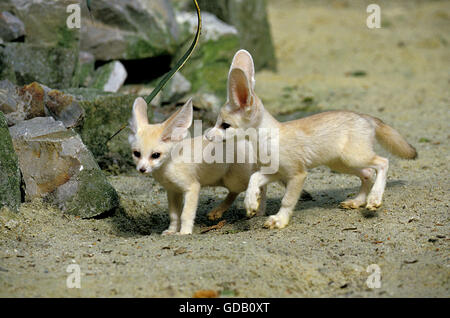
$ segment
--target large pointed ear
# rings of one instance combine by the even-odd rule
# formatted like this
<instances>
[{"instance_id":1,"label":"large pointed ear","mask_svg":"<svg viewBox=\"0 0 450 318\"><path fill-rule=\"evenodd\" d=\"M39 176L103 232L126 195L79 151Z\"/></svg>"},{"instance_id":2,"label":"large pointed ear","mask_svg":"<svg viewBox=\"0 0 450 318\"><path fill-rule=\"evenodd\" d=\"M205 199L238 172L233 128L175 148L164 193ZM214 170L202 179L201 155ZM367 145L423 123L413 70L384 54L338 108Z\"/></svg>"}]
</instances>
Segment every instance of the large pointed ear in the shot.
<instances>
[{"instance_id":1,"label":"large pointed ear","mask_svg":"<svg viewBox=\"0 0 450 318\"><path fill-rule=\"evenodd\" d=\"M164 128L161 139L164 141L179 141L185 138L188 134L188 130L192 124L193 116L193 108L192 99L189 99L184 106L168 118L163 124Z\"/></svg>"},{"instance_id":2,"label":"large pointed ear","mask_svg":"<svg viewBox=\"0 0 450 318\"><path fill-rule=\"evenodd\" d=\"M235 68L230 71L228 82L228 99L231 105L235 108L243 109L252 104L252 97L253 91L250 83L248 78L243 70L239 68Z\"/></svg>"},{"instance_id":3,"label":"large pointed ear","mask_svg":"<svg viewBox=\"0 0 450 318\"><path fill-rule=\"evenodd\" d=\"M132 117L130 125L133 132L137 133L138 129L145 125L148 125L147 107L147 103L146 102L142 97L138 97L133 104Z\"/></svg>"},{"instance_id":4,"label":"large pointed ear","mask_svg":"<svg viewBox=\"0 0 450 318\"><path fill-rule=\"evenodd\" d=\"M241 49L235 55L232 62L230 69L230 74L232 69L237 68L243 70L247 77L250 81L252 89L256 88L255 87L255 71L253 59L251 55L248 51Z\"/></svg>"}]
</instances>

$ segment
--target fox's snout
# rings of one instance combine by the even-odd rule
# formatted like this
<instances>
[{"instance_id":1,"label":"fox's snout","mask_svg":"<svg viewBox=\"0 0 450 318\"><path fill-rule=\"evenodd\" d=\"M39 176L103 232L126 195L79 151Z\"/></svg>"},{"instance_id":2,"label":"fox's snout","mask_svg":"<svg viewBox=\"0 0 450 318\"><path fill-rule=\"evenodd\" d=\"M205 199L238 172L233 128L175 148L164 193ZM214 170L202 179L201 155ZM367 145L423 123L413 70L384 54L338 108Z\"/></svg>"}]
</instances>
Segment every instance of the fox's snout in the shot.
<instances>
[{"instance_id":1,"label":"fox's snout","mask_svg":"<svg viewBox=\"0 0 450 318\"><path fill-rule=\"evenodd\" d=\"M205 133L205 135L206 139L211 142L222 142L224 138L224 134L222 130L216 127L214 127Z\"/></svg>"},{"instance_id":2,"label":"fox's snout","mask_svg":"<svg viewBox=\"0 0 450 318\"><path fill-rule=\"evenodd\" d=\"M139 172L144 173L146 173L147 170L145 168L141 168L140 167Z\"/></svg>"},{"instance_id":3,"label":"fox's snout","mask_svg":"<svg viewBox=\"0 0 450 318\"><path fill-rule=\"evenodd\" d=\"M144 174L151 173L151 167L147 167L149 166L144 162L138 162L136 166L136 170L139 171L139 172Z\"/></svg>"}]
</instances>

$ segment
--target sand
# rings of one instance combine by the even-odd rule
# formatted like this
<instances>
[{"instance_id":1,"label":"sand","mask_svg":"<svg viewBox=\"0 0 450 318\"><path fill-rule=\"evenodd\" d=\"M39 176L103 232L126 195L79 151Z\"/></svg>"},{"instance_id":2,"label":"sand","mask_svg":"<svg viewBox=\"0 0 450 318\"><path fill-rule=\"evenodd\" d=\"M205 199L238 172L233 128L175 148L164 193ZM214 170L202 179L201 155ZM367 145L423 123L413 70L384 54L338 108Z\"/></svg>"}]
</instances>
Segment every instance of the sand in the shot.
<instances>
[{"instance_id":1,"label":"sand","mask_svg":"<svg viewBox=\"0 0 450 318\"><path fill-rule=\"evenodd\" d=\"M279 231L261 228L267 216L245 219L242 195L224 217L227 223L220 229L201 234L202 230L216 223L207 220L206 213L226 195L225 189L203 189L193 236L160 236L168 224L165 190L152 179L135 173L108 177L121 196L122 209L109 217L87 220L64 215L58 210L39 201L23 204L18 215L0 212L0 297L191 297L198 289L214 290L226 296L251 297L449 297L450 278L449 247L449 122L450 10L449 1L378 1L382 9L382 29L366 28L366 1L269 1L269 13L279 65L279 73L263 72L257 74L257 92L271 112L289 117L301 115L292 111L309 104L314 110L347 109L378 116L400 131L419 151L419 158L413 162L390 157L390 169L383 205L376 213L360 210L340 210L337 205L358 190L359 182L355 177L333 173L327 168L317 168L310 171L305 187L314 199L299 202L288 227ZM267 215L276 213L283 193L281 185L273 184L269 187ZM81 273L81 288L66 288L69 264L79 264ZM375 263L380 270L381 288L370 288L368 267ZM380 148L376 149L382 156L388 154Z\"/></svg>"}]
</instances>

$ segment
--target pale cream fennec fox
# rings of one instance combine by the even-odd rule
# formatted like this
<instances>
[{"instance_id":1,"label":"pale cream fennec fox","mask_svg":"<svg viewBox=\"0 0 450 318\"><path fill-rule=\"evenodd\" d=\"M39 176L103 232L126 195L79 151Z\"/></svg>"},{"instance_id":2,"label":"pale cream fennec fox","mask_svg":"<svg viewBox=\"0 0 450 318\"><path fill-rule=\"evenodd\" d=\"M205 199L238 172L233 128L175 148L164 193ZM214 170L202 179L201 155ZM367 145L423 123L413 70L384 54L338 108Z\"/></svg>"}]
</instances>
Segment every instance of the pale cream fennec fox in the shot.
<instances>
[{"instance_id":1,"label":"pale cream fennec fox","mask_svg":"<svg viewBox=\"0 0 450 318\"><path fill-rule=\"evenodd\" d=\"M194 221L198 203L200 188L204 186L222 186L228 189L229 193L223 202L208 214L210 219L218 219L228 209L239 194L246 190L251 175L257 167L255 157L252 164L246 157L246 163L218 163L207 163L202 159L196 164L193 157L195 151L202 151L210 142L202 136L191 138L185 138L192 123L193 117L193 108L191 99L165 122L158 124L149 124L147 114L147 104L143 98L137 98L134 102L130 126L134 133L128 137L132 150L132 154L137 170L143 173L152 175L167 191L170 226L163 234L191 234L193 229ZM182 156L174 158L171 151L182 142L187 143L189 148L191 149L188 160ZM236 152L244 150L240 147L251 146L246 140L235 143ZM264 213L264 202L259 209L259 213ZM202 149L193 149L196 144L200 144ZM261 190L264 197L265 188Z\"/></svg>"},{"instance_id":2,"label":"pale cream fennec fox","mask_svg":"<svg viewBox=\"0 0 450 318\"><path fill-rule=\"evenodd\" d=\"M260 203L260 187L275 181L282 181L286 186L286 191L281 203L281 207L278 213L269 217L264 226L268 228L284 228L288 223L293 210L299 198L307 173L307 169L325 165L336 171L358 176L362 183L359 193L353 198L340 203L343 208L358 208L365 205L367 209L374 210L380 207L386 183L386 177L389 163L388 159L377 155L373 150L375 139L386 149L396 156L407 159L416 159L417 152L396 130L374 117L349 111L330 111L283 123L279 122L266 111L261 101L255 93L254 67L251 55L246 50L241 50L236 53L229 72L228 85L229 100L222 108L215 127L209 131L207 138L211 140L219 136L225 138L225 129L270 128L277 129L279 134L279 170L273 174L263 174L260 170L252 175L244 202L248 216L254 215Z\"/></svg>"}]
</instances>

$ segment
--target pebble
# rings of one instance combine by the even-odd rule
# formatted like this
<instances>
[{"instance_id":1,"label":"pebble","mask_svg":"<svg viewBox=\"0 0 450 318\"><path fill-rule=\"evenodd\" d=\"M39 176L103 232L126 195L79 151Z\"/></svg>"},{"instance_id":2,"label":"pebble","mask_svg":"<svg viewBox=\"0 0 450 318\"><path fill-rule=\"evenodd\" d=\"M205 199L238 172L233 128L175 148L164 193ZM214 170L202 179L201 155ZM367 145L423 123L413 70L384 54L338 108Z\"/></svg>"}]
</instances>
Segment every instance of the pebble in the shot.
<instances>
[{"instance_id":1,"label":"pebble","mask_svg":"<svg viewBox=\"0 0 450 318\"><path fill-rule=\"evenodd\" d=\"M19 222L15 220L12 219L5 223L5 227L9 230L13 230L14 229L18 226Z\"/></svg>"}]
</instances>

